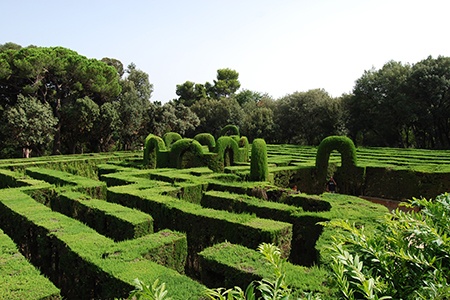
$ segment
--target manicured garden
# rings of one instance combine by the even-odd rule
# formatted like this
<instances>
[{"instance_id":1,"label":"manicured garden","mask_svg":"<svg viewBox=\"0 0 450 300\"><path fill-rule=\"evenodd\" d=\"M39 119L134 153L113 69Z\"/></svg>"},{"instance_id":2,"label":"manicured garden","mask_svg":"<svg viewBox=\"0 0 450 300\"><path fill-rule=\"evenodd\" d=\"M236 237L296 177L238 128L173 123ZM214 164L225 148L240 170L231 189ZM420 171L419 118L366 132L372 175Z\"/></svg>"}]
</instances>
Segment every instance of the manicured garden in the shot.
<instances>
[{"instance_id":1,"label":"manicured garden","mask_svg":"<svg viewBox=\"0 0 450 300\"><path fill-rule=\"evenodd\" d=\"M433 198L450 189L450 151L411 150L386 148L355 148L349 139L339 137L323 141L319 148L288 145L266 145L262 139L250 144L229 126L229 135L217 139L205 134L187 140L173 133L162 137L149 135L143 152L124 152L0 160L0 278L6 282L0 285L0 298L17 299L99 299L126 298L133 289L136 277L146 283L163 282L173 299L203 299L207 288L246 286L252 281L270 277L270 268L257 250L259 244L270 243L279 248L281 257L287 260L285 281L294 290L293 295L301 297L310 292L321 295L323 299L331 298L338 287L329 284L329 265L334 259L327 250L340 228L325 225L329 221L347 220L359 228L363 226L369 232L377 227L388 211L386 207L361 199L359 195L400 200L423 196ZM338 193L325 193L325 182L333 173L338 185Z\"/></svg>"}]
</instances>

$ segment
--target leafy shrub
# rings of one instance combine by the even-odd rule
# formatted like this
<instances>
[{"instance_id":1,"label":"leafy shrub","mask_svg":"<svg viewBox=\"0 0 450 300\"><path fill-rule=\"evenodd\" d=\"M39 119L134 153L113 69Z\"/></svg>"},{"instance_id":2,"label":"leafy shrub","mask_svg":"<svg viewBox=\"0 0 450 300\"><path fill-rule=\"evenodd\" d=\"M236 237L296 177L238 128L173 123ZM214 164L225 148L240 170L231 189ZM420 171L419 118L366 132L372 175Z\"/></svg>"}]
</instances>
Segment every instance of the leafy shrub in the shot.
<instances>
[{"instance_id":1,"label":"leafy shrub","mask_svg":"<svg viewBox=\"0 0 450 300\"><path fill-rule=\"evenodd\" d=\"M138 279L134 279L135 286L135 290L131 291L128 299L133 299L140 300L138 299L147 300L171 300L172 298L166 296L168 292L165 287L165 283L158 284L160 280L156 279L152 286L148 286L143 282Z\"/></svg>"},{"instance_id":2,"label":"leafy shrub","mask_svg":"<svg viewBox=\"0 0 450 300\"><path fill-rule=\"evenodd\" d=\"M373 234L368 234L362 229L343 221L332 221L327 225L346 230L348 234L343 236L330 247L331 253L334 261L331 265L334 275L334 282L340 291L342 299L450 299L450 197L447 193L439 196L433 201L424 199L414 199L407 204L411 208L421 209L419 211L405 212L398 210L391 214L386 215L386 219Z\"/></svg>"}]
</instances>

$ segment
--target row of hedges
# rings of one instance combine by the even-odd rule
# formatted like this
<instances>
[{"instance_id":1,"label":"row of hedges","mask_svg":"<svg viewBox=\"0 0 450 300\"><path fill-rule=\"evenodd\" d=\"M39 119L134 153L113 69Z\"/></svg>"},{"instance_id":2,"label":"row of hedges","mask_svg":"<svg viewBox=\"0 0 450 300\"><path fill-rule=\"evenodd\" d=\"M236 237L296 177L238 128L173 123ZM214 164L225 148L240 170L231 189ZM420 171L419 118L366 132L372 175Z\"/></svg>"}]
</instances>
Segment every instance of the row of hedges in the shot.
<instances>
[{"instance_id":1,"label":"row of hedges","mask_svg":"<svg viewBox=\"0 0 450 300\"><path fill-rule=\"evenodd\" d=\"M62 270L67 261L87 270L63 271L61 277L53 275L58 287L62 286L63 295L75 295L104 297L105 284L117 285L113 289L122 289L121 296L126 288L130 289L131 280L137 277L151 284L158 272L165 273L167 268L149 264L148 260L169 266L176 271L160 278L177 293L179 286L185 284L190 296L192 291L198 297L202 286L181 275L186 270L188 275L207 281L201 271L214 272L214 264L219 271L224 263L223 258L229 251L215 252L214 259L203 265L200 251L214 249L216 244L229 241L235 244L230 249L238 255L230 255L230 259L237 262L226 263L228 270L239 270L239 256L244 255L253 256L255 248L262 242L273 242L283 249L283 253L294 263L308 265L327 260L318 254L334 233L322 227L316 222L338 218L348 218L360 224L371 223L380 212L379 208L347 196L326 194L316 197L298 193L292 190L277 188L267 182L240 182L243 177L232 174L218 174L207 168L183 169L137 169L125 167L125 162L96 166L102 182L94 180L87 180L67 173L31 167L26 174L35 178L34 182L22 174L9 171L0 173L8 182L5 186L18 187L7 191L16 191L28 198L27 203L31 210L40 211L31 201L43 207L42 202L56 210L59 205L68 208L67 214L71 216L77 215L97 220L88 224L98 232L74 220L69 221L55 211L39 217L43 223L38 223L31 212L8 206L16 202L6 196L1 214L29 231L12 236L16 244L25 251L29 251L33 264L51 271ZM100 234L101 223L109 218L121 224L117 228L125 229L127 221L138 233L139 216L152 216L156 233L135 238L134 233L128 235L129 240L121 242L112 234L110 239ZM283 173L279 167L268 166L275 182L287 182L286 187L293 183L292 178L314 181L317 177L317 172L295 166L285 166ZM59 188L46 186L33 191L33 185L39 178L60 186ZM8 226L5 221L0 221L0 228L6 227L8 235L14 235L12 225ZM90 272L100 274L96 284L85 283L84 280L93 280ZM187 299L188 292L181 292L172 296L176 299ZM82 291L67 290L79 280ZM175 138L168 142L171 148L182 139ZM167 229L186 232L186 236L163 230ZM108 213L119 207L125 213ZM258 269L258 264L246 266L242 268ZM200 145L204 156L208 146ZM141 212L134 214L130 208L138 208ZM54 191L53 197L44 193L49 190ZM60 250L64 258L56 257ZM74 279L64 279L69 273ZM175 279L175 274L187 280ZM89 245L96 249L85 250ZM129 211L131 218L124 217ZM37 251L41 246L47 250ZM161 238L165 242L158 244ZM338 180L339 169L336 174Z\"/></svg>"},{"instance_id":2,"label":"row of hedges","mask_svg":"<svg viewBox=\"0 0 450 300\"><path fill-rule=\"evenodd\" d=\"M267 267L267 261L256 251L243 246L225 242L207 248L200 253L201 279L204 284L210 287L222 286L226 288L231 288L235 286L245 287L253 281L260 280L264 278L270 278L274 275ZM288 285L296 291L292 296L303 296L302 292L306 291L324 293L329 292L326 286L327 270L316 268L308 268L292 264L288 262L284 265L285 269L285 280Z\"/></svg>"},{"instance_id":3,"label":"row of hedges","mask_svg":"<svg viewBox=\"0 0 450 300\"><path fill-rule=\"evenodd\" d=\"M124 298L133 287L132 281L137 277L152 283L157 278L175 286L185 287L184 290L174 291L177 299L195 299L201 295L203 289L201 285L178 273L149 260L154 258L159 263L168 263L178 271L182 270L186 256L186 238L181 235L167 231L145 236L131 241L125 241L117 244L81 223L51 210L24 193L19 189L2 189L0 193L0 212L2 216L0 226L26 254L32 263L37 266L54 284L60 288L64 297L75 299L91 299L95 298L108 299L120 296ZM137 244L141 245L139 250ZM178 261L173 260L178 257Z\"/></svg>"},{"instance_id":4,"label":"row of hedges","mask_svg":"<svg viewBox=\"0 0 450 300\"><path fill-rule=\"evenodd\" d=\"M153 233L153 218L148 214L143 213L137 210L101 200L92 198L85 194L71 191L63 192L53 191L46 200L49 207L53 210L80 221L86 224L100 233L116 241L120 241L129 239L133 239Z\"/></svg>"},{"instance_id":5,"label":"row of hedges","mask_svg":"<svg viewBox=\"0 0 450 300\"><path fill-rule=\"evenodd\" d=\"M152 189L146 190L137 190L133 185L108 187L108 200L126 206L137 208L152 215L154 219L155 230L166 228L173 230L186 232L189 247L188 268L187 272L198 273L197 258L197 253L205 248L227 240L234 243L244 245L250 248L255 248L262 242L274 243L282 249L285 256L289 255L291 247L292 225L287 223L263 219L247 214L237 214L205 208L193 203L179 200L173 197L162 195Z\"/></svg>"},{"instance_id":6,"label":"row of hedges","mask_svg":"<svg viewBox=\"0 0 450 300\"><path fill-rule=\"evenodd\" d=\"M143 161L144 165L150 168L163 168L167 167L174 168L186 168L206 166L215 171L223 171L224 167L230 165L237 163L248 162L249 154L249 144L246 137L232 136L222 136L216 141L212 135L206 133L197 135L194 139L181 138L178 133L165 133L164 139L152 134L147 136L145 143Z\"/></svg>"},{"instance_id":7,"label":"row of hedges","mask_svg":"<svg viewBox=\"0 0 450 300\"><path fill-rule=\"evenodd\" d=\"M15 243L0 229L0 299L16 300L29 299L60 299L60 291L49 279L45 277L32 265L25 258L19 251Z\"/></svg>"}]
</instances>

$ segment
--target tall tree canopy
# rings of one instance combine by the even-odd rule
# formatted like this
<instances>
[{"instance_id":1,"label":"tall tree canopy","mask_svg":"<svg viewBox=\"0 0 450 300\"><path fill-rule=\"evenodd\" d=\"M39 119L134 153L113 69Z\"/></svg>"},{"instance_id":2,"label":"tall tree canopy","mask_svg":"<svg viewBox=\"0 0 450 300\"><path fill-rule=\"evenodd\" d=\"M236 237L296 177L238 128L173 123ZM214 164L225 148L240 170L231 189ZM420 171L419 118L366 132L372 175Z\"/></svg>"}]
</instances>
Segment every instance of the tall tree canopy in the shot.
<instances>
[{"instance_id":1,"label":"tall tree canopy","mask_svg":"<svg viewBox=\"0 0 450 300\"><path fill-rule=\"evenodd\" d=\"M415 117L413 112L411 103L407 96L407 89L406 82L411 71L411 67L395 61L390 61L379 70L372 69L364 72L361 78L356 81L352 96L346 99L346 104L349 111L349 117L347 125L353 137L358 139L366 145L379 146L386 146L401 147L409 145L409 133L411 129L411 124Z\"/></svg>"},{"instance_id":2,"label":"tall tree canopy","mask_svg":"<svg viewBox=\"0 0 450 300\"><path fill-rule=\"evenodd\" d=\"M206 89L204 85L202 84L195 83L191 81L186 81L185 83L178 85L176 85L176 94L180 97L174 101L176 102L174 103L181 104L188 106L188 107L192 105L196 102L202 99L207 97Z\"/></svg>"},{"instance_id":3,"label":"tall tree canopy","mask_svg":"<svg viewBox=\"0 0 450 300\"><path fill-rule=\"evenodd\" d=\"M352 137L356 139L360 145L400 147L439 148L450 148L450 142L450 58L440 56L435 59L431 57L412 65L391 61L378 70L365 71L361 78L357 79L352 96L346 97L345 104L349 116L347 125Z\"/></svg>"},{"instance_id":4,"label":"tall tree canopy","mask_svg":"<svg viewBox=\"0 0 450 300\"><path fill-rule=\"evenodd\" d=\"M119 80L123 90L118 97L118 106L120 118L119 134L120 138L120 148L123 150L130 150L141 144L148 133L144 131L146 127L145 123L149 121L146 114L150 105L150 98L153 91L153 86L149 81L148 74L136 68L136 65L132 63L128 67L126 71L127 75L125 79Z\"/></svg>"},{"instance_id":5,"label":"tall tree canopy","mask_svg":"<svg viewBox=\"0 0 450 300\"><path fill-rule=\"evenodd\" d=\"M322 89L316 89L305 92L296 92L279 99L274 112L275 123L278 125L279 135L279 142L296 143L310 145L318 145L322 139L330 135L342 134L340 124L342 121L338 112L340 104L337 99L333 99L327 92Z\"/></svg>"},{"instance_id":6,"label":"tall tree canopy","mask_svg":"<svg viewBox=\"0 0 450 300\"><path fill-rule=\"evenodd\" d=\"M217 70L216 80L213 80L213 84L207 82L204 84L199 84L191 81L187 81L182 84L176 85L176 94L180 97L174 100L175 103L187 106L191 106L195 103L203 99L215 99L217 100L223 97L229 97L234 95L240 87L240 83L238 79L239 75L237 71L227 68Z\"/></svg>"},{"instance_id":7,"label":"tall tree canopy","mask_svg":"<svg viewBox=\"0 0 450 300\"><path fill-rule=\"evenodd\" d=\"M14 148L22 148L23 157L29 157L32 150L41 151L43 146L49 143L51 140L57 120L53 115L50 105L47 103L42 103L34 97L25 97L22 95L18 95L17 102L14 106L7 106L2 115L0 129L1 134L5 137L3 142Z\"/></svg>"},{"instance_id":8,"label":"tall tree canopy","mask_svg":"<svg viewBox=\"0 0 450 300\"><path fill-rule=\"evenodd\" d=\"M237 71L227 68L217 70L217 78L213 81L214 83L209 89L209 93L213 98L218 99L221 97L228 97L236 92L240 87L240 83L238 79L239 75Z\"/></svg>"},{"instance_id":9,"label":"tall tree canopy","mask_svg":"<svg viewBox=\"0 0 450 300\"><path fill-rule=\"evenodd\" d=\"M53 142L53 153L59 153L61 149L61 110L62 106L87 96L98 105L113 100L120 92L119 76L116 69L99 60L87 58L71 50L61 47L30 47L15 49L10 48L0 52L0 99L3 105L15 105L20 94L37 98L43 103L48 103L52 108L54 116L59 120L57 125Z\"/></svg>"},{"instance_id":10,"label":"tall tree canopy","mask_svg":"<svg viewBox=\"0 0 450 300\"><path fill-rule=\"evenodd\" d=\"M412 105L411 109L414 113L413 126L416 144L421 148L444 148L448 149L450 146L450 57L446 57L440 56L434 59L431 56L415 64L412 68L412 72L407 81L408 89L408 96Z\"/></svg>"}]
</instances>

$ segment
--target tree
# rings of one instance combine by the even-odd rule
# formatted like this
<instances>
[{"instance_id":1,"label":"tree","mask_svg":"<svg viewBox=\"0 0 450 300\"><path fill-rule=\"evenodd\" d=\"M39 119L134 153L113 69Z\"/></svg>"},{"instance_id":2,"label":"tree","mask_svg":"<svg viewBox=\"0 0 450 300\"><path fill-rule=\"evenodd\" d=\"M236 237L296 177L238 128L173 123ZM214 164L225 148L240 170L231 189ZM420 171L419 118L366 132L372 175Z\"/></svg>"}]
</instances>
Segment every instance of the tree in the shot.
<instances>
[{"instance_id":1,"label":"tree","mask_svg":"<svg viewBox=\"0 0 450 300\"><path fill-rule=\"evenodd\" d=\"M267 96L265 96L256 102L253 100L243 102L242 108L244 113L243 116L241 132L251 141L257 138L263 138L266 142L270 143L276 141L276 137L277 127L275 123L274 116L275 101Z\"/></svg>"},{"instance_id":2,"label":"tree","mask_svg":"<svg viewBox=\"0 0 450 300\"><path fill-rule=\"evenodd\" d=\"M189 81L186 81L186 82L180 85L176 85L176 94L180 97L174 101L174 102L178 104L182 104L189 107L193 105L195 102L207 97L206 90L205 86L201 84L197 84L193 82Z\"/></svg>"},{"instance_id":3,"label":"tree","mask_svg":"<svg viewBox=\"0 0 450 300\"><path fill-rule=\"evenodd\" d=\"M398 62L390 61L379 70L372 69L364 72L363 76L357 80L353 92L353 96L345 98L346 106L349 112L348 126L351 136L356 140L360 140L365 145L376 146L409 147L411 140L411 133L412 123L415 118L413 111L413 105L406 95L406 82L410 73L411 67Z\"/></svg>"},{"instance_id":4,"label":"tree","mask_svg":"<svg viewBox=\"0 0 450 300\"><path fill-rule=\"evenodd\" d=\"M316 89L305 92L297 92L286 96L278 100L274 112L274 117L278 132L278 141L284 143L294 143L310 145L318 145L323 138L332 135L340 134L341 127L339 115L340 104L338 99L333 99L327 92L322 89Z\"/></svg>"},{"instance_id":5,"label":"tree","mask_svg":"<svg viewBox=\"0 0 450 300\"><path fill-rule=\"evenodd\" d=\"M48 103L42 103L34 97L25 97L22 95L18 95L16 104L6 108L3 114L2 127L3 134L8 137L9 144L18 147L22 148L23 157L28 158L33 149L39 150L40 146L47 144L51 139L57 121L54 117L51 108Z\"/></svg>"},{"instance_id":6,"label":"tree","mask_svg":"<svg viewBox=\"0 0 450 300\"><path fill-rule=\"evenodd\" d=\"M125 72L124 67L122 62L116 59L112 58L106 58L106 57L101 59L102 62L106 63L106 64L115 68L119 76L119 78L122 78Z\"/></svg>"},{"instance_id":7,"label":"tree","mask_svg":"<svg viewBox=\"0 0 450 300\"><path fill-rule=\"evenodd\" d=\"M131 150L142 144L148 132L145 132L145 125L148 120L145 119L145 115L150 105L150 98L153 90L153 86L149 81L148 74L136 68L136 67L133 63L128 66L126 72L128 76L120 81L122 88L122 93L118 96L120 120L121 121L119 135L122 150Z\"/></svg>"},{"instance_id":8,"label":"tree","mask_svg":"<svg viewBox=\"0 0 450 300\"><path fill-rule=\"evenodd\" d=\"M232 124L241 127L244 113L238 102L232 97L229 98L223 97L219 99L203 99L192 105L191 109L198 117L200 121L200 124L193 134L209 132L218 138L221 128L229 124Z\"/></svg>"},{"instance_id":9,"label":"tree","mask_svg":"<svg viewBox=\"0 0 450 300\"><path fill-rule=\"evenodd\" d=\"M200 121L196 114L188 107L187 107L182 104L177 104L173 102L169 102L163 105L153 105L149 111L150 119L148 126L148 132L150 132L161 137L167 132L176 132L183 136L188 132L192 132L200 123Z\"/></svg>"},{"instance_id":10,"label":"tree","mask_svg":"<svg viewBox=\"0 0 450 300\"><path fill-rule=\"evenodd\" d=\"M70 153L76 153L77 147L79 152L92 151L87 144L94 127L94 125L99 117L100 113L100 108L95 102L88 97L78 99L74 102L70 102L64 105L61 110L61 121L64 125L61 131L62 140Z\"/></svg>"},{"instance_id":11,"label":"tree","mask_svg":"<svg viewBox=\"0 0 450 300\"><path fill-rule=\"evenodd\" d=\"M59 120L55 132L53 144L53 154L60 153L61 131L62 125L61 120L61 109L64 104L73 102L80 98L89 97L99 106L106 102L111 101L120 93L119 77L117 70L101 61L94 59L89 59L71 50L60 47L27 47L19 49L11 49L0 53L0 98L4 104L12 106L16 103L19 94L37 98L43 103L47 102L52 108L54 116Z\"/></svg>"},{"instance_id":12,"label":"tree","mask_svg":"<svg viewBox=\"0 0 450 300\"><path fill-rule=\"evenodd\" d=\"M116 101L112 102L106 102L100 106L100 113L94 124L92 132L94 133L90 137L91 150L98 152L102 152L109 151L115 147L116 140L118 140L118 133L120 129L120 124L119 103Z\"/></svg>"},{"instance_id":13,"label":"tree","mask_svg":"<svg viewBox=\"0 0 450 300\"><path fill-rule=\"evenodd\" d=\"M240 87L240 83L238 79L239 75L237 71L227 68L217 70L217 77L213 85L207 84L207 90L209 94L212 98L218 99L222 97L228 97L236 92Z\"/></svg>"},{"instance_id":14,"label":"tree","mask_svg":"<svg viewBox=\"0 0 450 300\"><path fill-rule=\"evenodd\" d=\"M250 102L256 103L260 101L261 99L266 98L271 98L267 94L263 94L259 92L253 91L246 89L244 89L235 95L235 97L238 103L242 106L247 103Z\"/></svg>"},{"instance_id":15,"label":"tree","mask_svg":"<svg viewBox=\"0 0 450 300\"><path fill-rule=\"evenodd\" d=\"M200 100L208 98L217 100L223 97L229 97L235 94L235 93L240 87L240 83L238 79L239 73L230 69L226 68L217 70L217 76L213 83L207 82L204 85L188 81L182 84L176 85L176 94L180 97L174 100L175 103L184 105L189 107Z\"/></svg>"},{"instance_id":16,"label":"tree","mask_svg":"<svg viewBox=\"0 0 450 300\"><path fill-rule=\"evenodd\" d=\"M407 80L407 92L408 98L411 103L414 119L412 120L415 139L418 147L423 148L450 148L450 121L449 117L450 113L450 57L446 57L440 56L435 59L430 56L426 59L419 62L413 65L410 75Z\"/></svg>"},{"instance_id":17,"label":"tree","mask_svg":"<svg viewBox=\"0 0 450 300\"><path fill-rule=\"evenodd\" d=\"M9 50L18 50L22 48L20 45L10 42L0 45L0 52L6 51Z\"/></svg>"}]
</instances>

